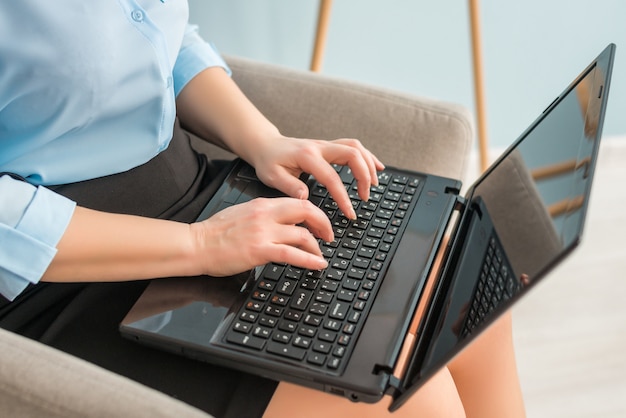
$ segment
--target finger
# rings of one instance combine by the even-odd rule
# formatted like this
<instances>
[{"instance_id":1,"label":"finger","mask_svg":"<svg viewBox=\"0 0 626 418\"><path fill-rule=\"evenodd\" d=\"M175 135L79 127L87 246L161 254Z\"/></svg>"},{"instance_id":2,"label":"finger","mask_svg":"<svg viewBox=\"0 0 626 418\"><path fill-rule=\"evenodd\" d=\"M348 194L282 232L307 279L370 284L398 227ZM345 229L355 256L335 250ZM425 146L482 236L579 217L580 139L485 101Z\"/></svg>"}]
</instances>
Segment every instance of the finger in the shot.
<instances>
[{"instance_id":1,"label":"finger","mask_svg":"<svg viewBox=\"0 0 626 418\"><path fill-rule=\"evenodd\" d=\"M295 225L277 225L273 230L274 233L272 241L274 244L290 246L314 255L322 258L322 253L319 247L318 241L308 229L304 227ZM286 262L288 260L282 260Z\"/></svg>"},{"instance_id":2,"label":"finger","mask_svg":"<svg viewBox=\"0 0 626 418\"><path fill-rule=\"evenodd\" d=\"M372 156L374 158L376 166L377 171L381 171L385 169L386 168L385 164L380 161L373 153Z\"/></svg>"},{"instance_id":3,"label":"finger","mask_svg":"<svg viewBox=\"0 0 626 418\"><path fill-rule=\"evenodd\" d=\"M334 146L326 151L332 153L328 159L333 163L349 166L353 175L357 181L357 190L361 199L368 201L370 194L370 188L374 181L377 181L377 176L372 177L373 167L370 167L362 152L355 146L343 144L335 141ZM341 140L347 142L352 140Z\"/></svg>"},{"instance_id":4,"label":"finger","mask_svg":"<svg viewBox=\"0 0 626 418\"><path fill-rule=\"evenodd\" d=\"M340 210L350 219L356 219L356 215L350 198L347 192L344 184L340 177L334 168L324 158L316 159L307 158L302 164L304 171L313 175L318 182L325 186L328 191L337 204Z\"/></svg>"},{"instance_id":5,"label":"finger","mask_svg":"<svg viewBox=\"0 0 626 418\"><path fill-rule=\"evenodd\" d=\"M275 259L269 260L275 262L289 264L295 266L312 270L322 270L328 267L328 263L322 256L318 256L293 246L282 244L275 244L269 251L270 254L275 255Z\"/></svg>"},{"instance_id":6,"label":"finger","mask_svg":"<svg viewBox=\"0 0 626 418\"><path fill-rule=\"evenodd\" d=\"M292 173L282 167L278 167L274 173L264 179L265 183L293 198L300 199L308 199L309 193L308 186Z\"/></svg>"},{"instance_id":7,"label":"finger","mask_svg":"<svg viewBox=\"0 0 626 418\"><path fill-rule=\"evenodd\" d=\"M378 177L378 171L381 171L385 169L385 165L357 139L344 139L335 140L342 144L353 147L360 151L362 156L366 162L370 171L371 185L377 186L379 184ZM359 189L360 191L364 189L367 182L366 178L357 177L358 174L355 174L355 178L359 181L363 183L363 189ZM365 192L369 196L369 190ZM362 193L359 197L363 198Z\"/></svg>"},{"instance_id":8,"label":"finger","mask_svg":"<svg viewBox=\"0 0 626 418\"><path fill-rule=\"evenodd\" d=\"M370 195L370 186L378 184L378 177L376 171L377 164L372 155L358 140L344 138L328 142L332 145L324 151L324 156L331 162L349 166L353 175L357 181L357 190L360 198L367 201Z\"/></svg>"},{"instance_id":9,"label":"finger","mask_svg":"<svg viewBox=\"0 0 626 418\"><path fill-rule=\"evenodd\" d=\"M336 142L349 146L356 148L361 154L366 163L370 173L371 183L373 185L378 185L378 178L377 171L383 169L384 167L380 161L375 157L373 153L366 149L360 141L355 139L346 139L342 139L336 140Z\"/></svg>"},{"instance_id":10,"label":"finger","mask_svg":"<svg viewBox=\"0 0 626 418\"><path fill-rule=\"evenodd\" d=\"M303 224L317 237L329 242L334 239L334 235L330 221L325 213L308 200L301 200L289 198L279 198L275 199L271 199L275 211L274 218L278 223L289 225Z\"/></svg>"},{"instance_id":11,"label":"finger","mask_svg":"<svg viewBox=\"0 0 626 418\"><path fill-rule=\"evenodd\" d=\"M284 263L317 270L326 268L328 264L324 258L319 246L318 242L307 229L299 226L279 225L273 229L273 235L272 244L269 249L267 255L271 258L267 261Z\"/></svg>"},{"instance_id":12,"label":"finger","mask_svg":"<svg viewBox=\"0 0 626 418\"><path fill-rule=\"evenodd\" d=\"M373 163L374 173L385 169L385 165L376 157L376 155L364 146L358 139L353 139L343 138L334 141L347 145L355 147L360 150L363 154L365 158Z\"/></svg>"}]
</instances>

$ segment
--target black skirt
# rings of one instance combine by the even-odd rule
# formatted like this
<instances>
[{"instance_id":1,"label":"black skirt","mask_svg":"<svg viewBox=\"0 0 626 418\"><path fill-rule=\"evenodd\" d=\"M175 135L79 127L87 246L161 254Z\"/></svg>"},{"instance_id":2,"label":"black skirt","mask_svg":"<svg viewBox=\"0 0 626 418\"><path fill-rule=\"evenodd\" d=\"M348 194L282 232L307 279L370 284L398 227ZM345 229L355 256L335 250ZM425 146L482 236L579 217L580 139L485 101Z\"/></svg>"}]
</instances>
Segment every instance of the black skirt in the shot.
<instances>
[{"instance_id":1,"label":"black skirt","mask_svg":"<svg viewBox=\"0 0 626 418\"><path fill-rule=\"evenodd\" d=\"M31 286L12 303L0 297L0 327L37 340L158 390L201 409L217 417L261 417L276 387L276 382L229 369L211 365L140 345L122 338L118 330L118 325L147 285L148 280L116 283L41 283ZM81 206L103 211L188 222L194 221L226 175L224 161L211 161L192 148L190 137L177 123L171 143L167 149L147 163L129 171L88 181L49 187L54 191L75 201Z\"/></svg>"}]
</instances>

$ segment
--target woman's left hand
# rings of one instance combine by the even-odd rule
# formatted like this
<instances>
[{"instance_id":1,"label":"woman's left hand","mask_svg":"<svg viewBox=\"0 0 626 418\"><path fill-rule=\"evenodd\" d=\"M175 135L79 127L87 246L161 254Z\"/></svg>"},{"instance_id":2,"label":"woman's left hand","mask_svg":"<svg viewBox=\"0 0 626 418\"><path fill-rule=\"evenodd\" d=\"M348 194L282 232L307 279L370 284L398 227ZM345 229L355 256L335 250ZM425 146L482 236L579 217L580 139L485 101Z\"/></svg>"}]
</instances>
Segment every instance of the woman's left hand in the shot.
<instances>
[{"instance_id":1,"label":"woman's left hand","mask_svg":"<svg viewBox=\"0 0 626 418\"><path fill-rule=\"evenodd\" d=\"M348 165L357 181L359 198L368 201L370 193L370 186L378 184L377 172L385 167L372 153L363 146L359 140L346 138L329 141L292 138L281 136L268 143L255 153L252 163L256 170L257 175L266 185L275 188L292 197L302 199L308 199L308 187L298 178L303 172L313 175L318 182L324 185L345 215L355 220L356 216L352 204L341 178L331 164Z\"/></svg>"}]
</instances>

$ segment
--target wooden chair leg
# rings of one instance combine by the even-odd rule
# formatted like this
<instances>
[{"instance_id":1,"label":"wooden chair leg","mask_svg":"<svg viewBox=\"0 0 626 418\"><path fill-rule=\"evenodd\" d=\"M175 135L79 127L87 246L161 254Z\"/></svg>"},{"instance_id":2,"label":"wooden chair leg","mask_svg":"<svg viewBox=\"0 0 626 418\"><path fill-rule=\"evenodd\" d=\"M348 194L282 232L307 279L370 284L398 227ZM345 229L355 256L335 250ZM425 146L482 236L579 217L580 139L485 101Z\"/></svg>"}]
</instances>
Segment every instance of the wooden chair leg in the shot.
<instances>
[{"instance_id":1,"label":"wooden chair leg","mask_svg":"<svg viewBox=\"0 0 626 418\"><path fill-rule=\"evenodd\" d=\"M320 72L322 66L330 17L332 5L332 0L320 0L317 27L314 46L310 69L314 72Z\"/></svg>"},{"instance_id":2,"label":"wooden chair leg","mask_svg":"<svg viewBox=\"0 0 626 418\"><path fill-rule=\"evenodd\" d=\"M480 166L482 172L489 166L487 125L486 116L486 107L484 89L484 76L480 19L479 0L469 0L470 29L471 37L475 100L477 123Z\"/></svg>"}]
</instances>

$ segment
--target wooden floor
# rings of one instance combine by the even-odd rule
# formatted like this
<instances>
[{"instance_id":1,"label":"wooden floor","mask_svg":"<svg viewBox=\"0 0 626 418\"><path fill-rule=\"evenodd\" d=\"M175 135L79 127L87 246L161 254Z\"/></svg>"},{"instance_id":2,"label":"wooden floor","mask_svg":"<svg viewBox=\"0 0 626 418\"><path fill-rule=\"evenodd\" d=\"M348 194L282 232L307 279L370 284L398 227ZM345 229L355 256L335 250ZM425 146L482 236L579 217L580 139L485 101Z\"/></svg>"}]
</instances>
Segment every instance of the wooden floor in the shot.
<instances>
[{"instance_id":1,"label":"wooden floor","mask_svg":"<svg viewBox=\"0 0 626 418\"><path fill-rule=\"evenodd\" d=\"M605 418L626 417L626 184L626 138L614 139L607 138L602 143L582 245L514 308L514 335L520 375L529 418L544 417L600 417Z\"/></svg>"}]
</instances>

